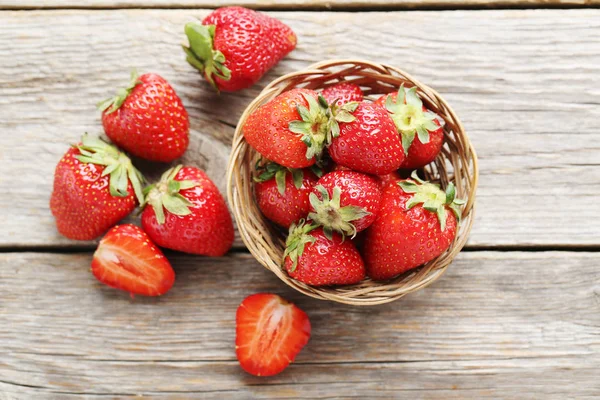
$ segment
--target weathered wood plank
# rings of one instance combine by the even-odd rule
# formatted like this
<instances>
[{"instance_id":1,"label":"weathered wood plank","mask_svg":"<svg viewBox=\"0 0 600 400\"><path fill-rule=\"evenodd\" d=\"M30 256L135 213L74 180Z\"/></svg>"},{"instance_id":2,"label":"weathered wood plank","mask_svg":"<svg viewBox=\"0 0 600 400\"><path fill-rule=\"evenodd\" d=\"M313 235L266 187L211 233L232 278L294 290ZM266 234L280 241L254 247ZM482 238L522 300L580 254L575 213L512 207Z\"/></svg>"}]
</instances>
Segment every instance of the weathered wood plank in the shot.
<instances>
[{"instance_id":1,"label":"weathered wood plank","mask_svg":"<svg viewBox=\"0 0 600 400\"><path fill-rule=\"evenodd\" d=\"M184 161L204 168L222 189L232 127L247 104L269 80L324 58L354 58L377 59L409 70L443 94L460 115L480 155L481 172L477 217L469 246L528 245L600 245L600 224L596 211L597 195L600 191L599 156L600 133L595 125L600 115L600 77L596 72L600 61L600 44L596 41L600 26L600 10L483 11L387 13L271 13L293 27L300 37L298 49L254 88L235 94L215 95L186 62L178 45L185 40L181 30L186 21L207 14L205 10L140 10L86 11L62 11L0 12L0 53L0 215L3 225L0 246L69 246L74 244L57 235L47 207L54 166L67 146L83 132L99 133L102 129L93 103L112 93L116 86L126 81L129 67L158 72L171 81L187 106L192 119L192 142Z\"/></svg>"},{"instance_id":2,"label":"weathered wood plank","mask_svg":"<svg viewBox=\"0 0 600 400\"><path fill-rule=\"evenodd\" d=\"M464 252L443 278L428 288L389 305L361 308L313 300L287 288L245 253L217 259L170 255L178 278L172 291L160 299L135 298L97 283L89 271L90 254L0 253L0 391L9 397L64 398L71 394L128 398L140 395L173 398L334 398L392 398L411 394L417 398L468 398L537 399L592 398L600 396L597 370L600 363L600 254L577 252L520 253ZM276 378L260 379L243 374L234 358L234 312L244 296L261 291L276 292L295 302L310 315L314 335L293 366Z\"/></svg>"},{"instance_id":3,"label":"weathered wood plank","mask_svg":"<svg viewBox=\"0 0 600 400\"><path fill-rule=\"evenodd\" d=\"M361 10L376 9L386 10L432 8L458 8L462 7L483 8L508 7L538 7L597 6L600 2L596 0L392 0L388 1L384 0L239 0L235 1L231 0L84 0L80 1L72 0L0 0L0 9L82 8L213 8L236 5L259 9L296 10L299 8L307 10Z\"/></svg>"}]
</instances>

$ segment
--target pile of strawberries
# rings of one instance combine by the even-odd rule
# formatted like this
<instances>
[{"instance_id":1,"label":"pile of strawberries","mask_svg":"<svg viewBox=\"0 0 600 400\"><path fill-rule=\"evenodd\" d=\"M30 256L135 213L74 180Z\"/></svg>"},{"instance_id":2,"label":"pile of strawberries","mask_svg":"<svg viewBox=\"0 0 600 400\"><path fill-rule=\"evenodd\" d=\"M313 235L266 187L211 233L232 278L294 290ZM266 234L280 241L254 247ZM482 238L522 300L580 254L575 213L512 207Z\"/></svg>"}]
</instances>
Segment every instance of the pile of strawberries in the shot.
<instances>
[{"instance_id":1,"label":"pile of strawberries","mask_svg":"<svg viewBox=\"0 0 600 400\"><path fill-rule=\"evenodd\" d=\"M415 171L408 180L401 178L435 160L443 144L443 120L425 108L413 87L370 101L364 100L361 88L350 83L341 83L319 92L306 89L291 89L253 112L242 127L246 141L264 157L256 164L256 200L265 217L289 231L283 266L290 276L311 286L353 285L368 276L376 280L386 280L432 260L447 249L455 237L462 202L456 198L452 183L444 193L439 186L420 179ZM231 248L234 237L233 224L224 199L212 181L198 168L180 165L166 170L158 182L148 184L127 154L155 162L170 163L181 157L188 147L190 122L185 107L171 86L159 75L133 73L129 85L99 104L105 134L114 144L85 134L80 142L69 148L56 167L50 205L59 233L73 240L92 240L104 235L92 259L92 275L105 284L137 295L156 296L165 294L174 284L175 272L160 248L207 256L222 256ZM218 91L234 91L250 87L296 46L297 37L286 24L261 13L240 7L226 7L213 11L201 23L191 22L184 27L190 45L183 47L188 62ZM236 312L236 354L243 369L257 376L275 375L285 369L309 340L311 327L307 314L277 295L261 293L246 297ZM120 221L140 206L141 228L132 224L117 225Z\"/></svg>"},{"instance_id":2,"label":"pile of strawberries","mask_svg":"<svg viewBox=\"0 0 600 400\"><path fill-rule=\"evenodd\" d=\"M320 93L307 89L293 89L279 95L250 114L242 129L246 141L262 155L255 168L255 194L257 203L264 216L288 231L283 267L292 278L312 286L326 286L356 284L368 276L374 280L387 280L430 261L444 252L454 240L463 202L455 197L455 187L451 183L444 193L438 185L423 181L416 171L434 160L441 150L444 141L443 120L424 106L415 88L400 87L398 91L381 97L374 101L365 100L360 87L350 82L342 82L327 88Z\"/></svg>"}]
</instances>

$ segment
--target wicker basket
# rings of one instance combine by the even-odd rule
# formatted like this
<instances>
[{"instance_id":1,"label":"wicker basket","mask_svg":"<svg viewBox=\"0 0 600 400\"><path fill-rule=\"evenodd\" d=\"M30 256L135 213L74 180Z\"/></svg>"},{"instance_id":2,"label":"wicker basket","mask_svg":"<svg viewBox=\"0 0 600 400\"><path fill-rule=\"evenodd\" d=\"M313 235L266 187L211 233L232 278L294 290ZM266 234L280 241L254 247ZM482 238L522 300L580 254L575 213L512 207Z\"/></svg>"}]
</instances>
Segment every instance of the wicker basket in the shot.
<instances>
[{"instance_id":1,"label":"wicker basket","mask_svg":"<svg viewBox=\"0 0 600 400\"><path fill-rule=\"evenodd\" d=\"M452 109L438 93L401 70L387 65L355 60L338 60L314 64L303 71L288 74L270 83L246 109L240 119L234 136L227 174L228 184L228 199L233 211L242 240L256 259L288 285L311 297L355 305L374 305L389 302L427 286L440 277L454 258L466 243L473 221L475 193L478 178L477 157L460 121ZM281 231L267 220L260 212L254 199L252 177L254 163L259 154L246 143L241 130L248 116L261 105L283 92L295 87L302 87L319 90L341 81L350 81L362 87L366 97L397 91L402 82L407 87L417 86L418 92L426 106L445 120L445 144L438 158L424 169L427 179L439 182L444 189L450 180L456 185L457 197L467 200L455 241L445 253L425 265L386 282L377 282L367 279L357 284L339 287L311 287L290 277L281 267L285 238Z\"/></svg>"}]
</instances>

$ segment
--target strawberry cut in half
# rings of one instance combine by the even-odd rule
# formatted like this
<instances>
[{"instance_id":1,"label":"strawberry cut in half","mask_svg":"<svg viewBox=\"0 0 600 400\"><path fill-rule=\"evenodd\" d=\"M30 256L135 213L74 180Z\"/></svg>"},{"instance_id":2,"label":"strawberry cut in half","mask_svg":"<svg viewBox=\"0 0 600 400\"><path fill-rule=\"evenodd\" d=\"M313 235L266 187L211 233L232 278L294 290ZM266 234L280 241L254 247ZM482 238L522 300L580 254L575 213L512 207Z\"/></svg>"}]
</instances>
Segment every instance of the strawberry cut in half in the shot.
<instances>
[{"instance_id":1,"label":"strawberry cut in half","mask_svg":"<svg viewBox=\"0 0 600 400\"><path fill-rule=\"evenodd\" d=\"M256 376L271 376L280 373L294 360L296 356L307 343L310 337L311 327L307 314L293 304L274 294L261 293L252 295L243 300L237 310L236 317L236 354L242 368L247 372Z\"/></svg>"},{"instance_id":2,"label":"strawberry cut in half","mask_svg":"<svg viewBox=\"0 0 600 400\"><path fill-rule=\"evenodd\" d=\"M152 242L143 230L132 224L116 225L109 231L100 242L98 247L93 256L92 265L92 272L99 281L111 287L130 292L132 296L136 294L146 296L159 296L164 294L174 285L175 275L170 263L159 248Z\"/></svg>"}]
</instances>

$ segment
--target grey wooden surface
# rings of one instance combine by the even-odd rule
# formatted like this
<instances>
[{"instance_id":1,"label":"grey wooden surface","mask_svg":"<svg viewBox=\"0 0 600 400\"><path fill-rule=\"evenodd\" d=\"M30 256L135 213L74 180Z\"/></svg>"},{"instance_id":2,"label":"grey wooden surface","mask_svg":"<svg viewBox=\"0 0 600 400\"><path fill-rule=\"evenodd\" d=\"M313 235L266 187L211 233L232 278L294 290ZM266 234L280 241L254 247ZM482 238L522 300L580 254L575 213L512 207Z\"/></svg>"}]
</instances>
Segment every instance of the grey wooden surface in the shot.
<instances>
[{"instance_id":1,"label":"grey wooden surface","mask_svg":"<svg viewBox=\"0 0 600 400\"><path fill-rule=\"evenodd\" d=\"M299 36L298 48L251 90L216 96L184 60L180 48L183 24L208 12L200 9L118 9L124 7L217 6L206 1L168 0L0 1L0 55L0 387L0 399L195 398L252 398L581 399L600 397L600 225L597 199L600 194L600 132L598 128L600 96L600 10L539 10L366 12L375 8L402 8L412 1L378 2L254 1L247 4L264 8L361 8L359 12L269 12L292 26ZM159 299L131 298L97 283L89 271L94 242L72 242L57 235L48 207L54 166L69 145L84 132L99 133L102 129L94 104L127 80L129 67L160 73L172 83L191 115L192 141L183 162L203 167L224 191L224 172L233 128L245 107L270 80L324 58L367 58L401 67L438 90L457 109L479 154L481 171L476 222L469 243L445 275L432 286L389 305L359 308L312 300L290 290L252 259L237 242L235 251L220 260L169 253L178 277L172 292ZM242 372L234 359L234 311L243 297L259 291L276 292L300 305L311 317L314 335L293 366L277 377L259 380ZM135 162L152 177L166 167ZM478 0L466 0L458 6L480 7ZM542 3L518 1L517 6L532 7ZM10 11L5 9L34 7L47 10ZM433 2L415 2L413 7L430 7Z\"/></svg>"}]
</instances>

